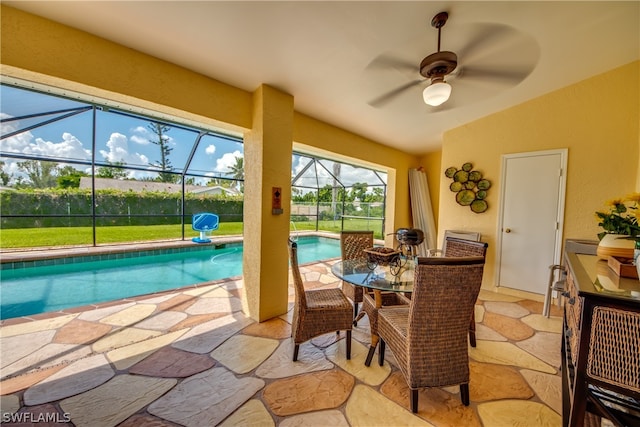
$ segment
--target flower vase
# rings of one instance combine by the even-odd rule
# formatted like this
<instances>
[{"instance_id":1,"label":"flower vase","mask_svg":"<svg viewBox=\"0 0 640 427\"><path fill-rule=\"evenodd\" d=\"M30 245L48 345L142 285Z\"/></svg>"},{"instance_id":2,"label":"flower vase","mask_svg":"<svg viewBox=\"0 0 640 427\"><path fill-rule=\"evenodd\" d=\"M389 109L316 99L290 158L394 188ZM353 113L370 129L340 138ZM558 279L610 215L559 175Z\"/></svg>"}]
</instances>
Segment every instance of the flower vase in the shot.
<instances>
[{"instance_id":1,"label":"flower vase","mask_svg":"<svg viewBox=\"0 0 640 427\"><path fill-rule=\"evenodd\" d=\"M635 241L627 238L630 236L617 234L605 234L598 244L597 250L597 254L599 257L607 259L608 257L613 256L621 258L632 259L634 258Z\"/></svg>"},{"instance_id":2,"label":"flower vase","mask_svg":"<svg viewBox=\"0 0 640 427\"><path fill-rule=\"evenodd\" d=\"M639 278L640 276L640 259L639 261L640 255L640 241L635 241L634 254L633 258L636 268L638 275Z\"/></svg>"}]
</instances>

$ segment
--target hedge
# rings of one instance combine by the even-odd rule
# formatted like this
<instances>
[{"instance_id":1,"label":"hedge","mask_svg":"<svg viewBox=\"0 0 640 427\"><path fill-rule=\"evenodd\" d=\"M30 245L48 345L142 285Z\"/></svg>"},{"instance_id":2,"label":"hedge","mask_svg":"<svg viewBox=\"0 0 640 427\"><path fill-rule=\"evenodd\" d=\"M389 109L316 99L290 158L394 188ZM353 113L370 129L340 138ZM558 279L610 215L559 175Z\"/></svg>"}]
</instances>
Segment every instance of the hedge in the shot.
<instances>
[{"instance_id":1,"label":"hedge","mask_svg":"<svg viewBox=\"0 0 640 427\"><path fill-rule=\"evenodd\" d=\"M92 198L91 191L83 189L49 189L47 190L21 190L0 192L1 228L17 228L75 226L92 226ZM97 190L96 195L96 217L99 225L137 225L180 224L182 216L182 193L121 191L117 190ZM241 196L213 195L195 195L189 192L185 196L185 222L190 223L192 214L200 212L211 212L220 216L220 222L242 222L243 214L243 201Z\"/></svg>"}]
</instances>

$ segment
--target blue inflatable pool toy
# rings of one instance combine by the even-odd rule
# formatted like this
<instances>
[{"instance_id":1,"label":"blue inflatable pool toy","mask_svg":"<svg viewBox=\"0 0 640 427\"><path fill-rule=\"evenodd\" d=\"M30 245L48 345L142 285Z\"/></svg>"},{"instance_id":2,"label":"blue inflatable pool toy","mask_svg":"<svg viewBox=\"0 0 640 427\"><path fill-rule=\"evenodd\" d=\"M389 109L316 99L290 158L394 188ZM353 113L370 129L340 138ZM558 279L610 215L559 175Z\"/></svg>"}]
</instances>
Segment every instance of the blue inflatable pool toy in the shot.
<instances>
[{"instance_id":1,"label":"blue inflatable pool toy","mask_svg":"<svg viewBox=\"0 0 640 427\"><path fill-rule=\"evenodd\" d=\"M192 226L193 230L201 232L200 233L199 237L192 238L192 241L196 243L210 243L211 239L208 238L208 233L218 229L219 223L219 218L216 214L208 213L199 213L193 215L192 220Z\"/></svg>"}]
</instances>

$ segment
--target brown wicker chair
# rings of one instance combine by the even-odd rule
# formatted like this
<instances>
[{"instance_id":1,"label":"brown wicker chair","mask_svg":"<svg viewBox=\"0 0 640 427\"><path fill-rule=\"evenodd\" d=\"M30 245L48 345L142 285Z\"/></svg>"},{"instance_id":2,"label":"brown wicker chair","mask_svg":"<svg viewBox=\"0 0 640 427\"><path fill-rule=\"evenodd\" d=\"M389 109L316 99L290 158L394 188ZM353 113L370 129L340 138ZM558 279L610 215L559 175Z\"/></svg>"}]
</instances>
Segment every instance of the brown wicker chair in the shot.
<instances>
[{"instance_id":1,"label":"brown wicker chair","mask_svg":"<svg viewBox=\"0 0 640 427\"><path fill-rule=\"evenodd\" d=\"M351 337L353 317L352 305L339 288L327 289L305 290L298 263L297 244L290 239L288 243L290 259L290 265L293 277L295 293L295 299L292 326L292 336L294 343L293 361L297 361L300 344L314 337L331 332L346 330L346 358L351 359Z\"/></svg>"},{"instance_id":2,"label":"brown wicker chair","mask_svg":"<svg viewBox=\"0 0 640 427\"><path fill-rule=\"evenodd\" d=\"M366 313L369 319L370 329L372 336L378 335L378 314L379 308L376 307L375 296L373 290L366 290L363 295L362 312ZM400 293L394 292L381 292L381 307L409 305L410 300L408 297ZM377 345L377 341L372 340L365 362L365 366L370 366Z\"/></svg>"},{"instance_id":3,"label":"brown wicker chair","mask_svg":"<svg viewBox=\"0 0 640 427\"><path fill-rule=\"evenodd\" d=\"M479 256L486 257L486 253L488 244L484 242L474 241L453 237L446 237L443 252L443 257L456 257ZM476 347L476 332L475 311L473 311L469 327L469 342L472 347Z\"/></svg>"},{"instance_id":4,"label":"brown wicker chair","mask_svg":"<svg viewBox=\"0 0 640 427\"><path fill-rule=\"evenodd\" d=\"M364 249L368 249L373 247L373 231L345 231L341 231L340 238L342 260L347 260L361 258L365 256ZM342 291L353 303L353 325L357 326L358 304L363 301L363 288L343 281L342 284Z\"/></svg>"},{"instance_id":5,"label":"brown wicker chair","mask_svg":"<svg viewBox=\"0 0 640 427\"><path fill-rule=\"evenodd\" d=\"M384 355L386 344L390 347L394 355L411 391L410 402L412 412L418 412L418 389L426 387L442 387L460 385L461 399L464 405L469 406L469 366L467 336L469 322L481 285L484 266L484 257L435 257L419 258L415 273L414 289L410 304L405 307L384 307L378 310L378 331L380 338L381 362L384 362Z\"/></svg>"}]
</instances>

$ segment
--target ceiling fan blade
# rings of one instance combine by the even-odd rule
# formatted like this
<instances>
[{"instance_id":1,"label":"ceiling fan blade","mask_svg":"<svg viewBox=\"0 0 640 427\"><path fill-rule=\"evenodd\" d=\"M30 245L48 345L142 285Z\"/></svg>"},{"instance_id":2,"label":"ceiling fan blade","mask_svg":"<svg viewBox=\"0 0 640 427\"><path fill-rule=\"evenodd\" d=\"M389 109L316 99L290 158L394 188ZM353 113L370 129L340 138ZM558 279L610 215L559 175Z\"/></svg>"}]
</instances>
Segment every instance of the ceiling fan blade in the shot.
<instances>
[{"instance_id":1,"label":"ceiling fan blade","mask_svg":"<svg viewBox=\"0 0 640 427\"><path fill-rule=\"evenodd\" d=\"M457 50L457 54L460 61L467 63L471 62L493 50L496 46L508 41L514 30L505 25L495 24L483 24L476 27L469 39L472 40L462 48Z\"/></svg>"},{"instance_id":2,"label":"ceiling fan blade","mask_svg":"<svg viewBox=\"0 0 640 427\"><path fill-rule=\"evenodd\" d=\"M374 107L379 108L384 106L394 98L404 92L421 83L426 80L421 79L412 81L411 81L392 90L387 92L368 102L368 104Z\"/></svg>"},{"instance_id":3,"label":"ceiling fan blade","mask_svg":"<svg viewBox=\"0 0 640 427\"><path fill-rule=\"evenodd\" d=\"M366 67L366 69L394 69L403 71L418 72L418 64L416 63L386 54L382 54L372 60Z\"/></svg>"},{"instance_id":4,"label":"ceiling fan blade","mask_svg":"<svg viewBox=\"0 0 640 427\"><path fill-rule=\"evenodd\" d=\"M486 82L490 82L516 85L527 77L532 72L532 67L520 67L508 69L504 68L500 69L496 67L462 66L455 79L474 80L482 80Z\"/></svg>"}]
</instances>

